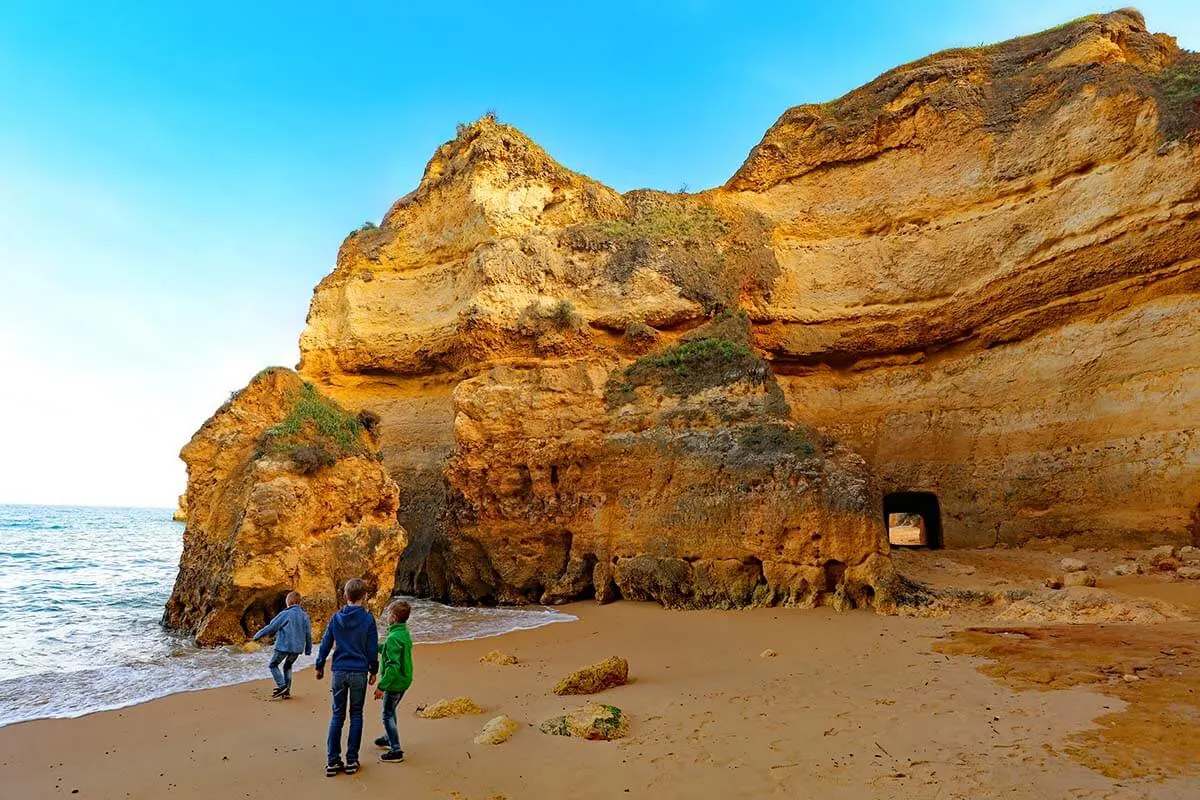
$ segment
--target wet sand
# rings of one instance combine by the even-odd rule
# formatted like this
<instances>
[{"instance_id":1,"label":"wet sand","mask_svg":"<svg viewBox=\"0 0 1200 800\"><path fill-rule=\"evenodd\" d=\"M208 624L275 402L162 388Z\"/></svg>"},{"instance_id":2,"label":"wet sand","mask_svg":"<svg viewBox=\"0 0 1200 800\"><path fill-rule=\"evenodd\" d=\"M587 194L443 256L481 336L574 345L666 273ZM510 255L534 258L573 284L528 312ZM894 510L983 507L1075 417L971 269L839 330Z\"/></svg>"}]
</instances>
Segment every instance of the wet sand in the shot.
<instances>
[{"instance_id":1,"label":"wet sand","mask_svg":"<svg viewBox=\"0 0 1200 800\"><path fill-rule=\"evenodd\" d=\"M649 604L623 602L601 607L588 603L566 607L581 620L474 642L417 646L415 683L399 710L406 763L380 764L368 743L358 776L323 776L328 684L306 670L297 673L293 700L272 702L266 668L262 682L171 696L135 707L69 720L34 721L0 729L0 786L12 798L211 798L399 796L466 800L643 797L666 798L1179 798L1200 796L1200 780L1194 776L1116 780L1064 754L1071 744L1099 727L1092 720L1125 709L1123 699L1082 684L1059 691L1025 691L981 673L985 658L934 652L933 646L964 626L963 619L885 617L866 611L763 609L740 611L671 612ZM631 717L631 736L615 742L593 742L543 735L535 724L587 701L553 696L548 689L568 670L617 654L630 660L631 683L595 696L624 710ZM417 705L465 693L487 709L483 716L441 720L420 720L412 714ZM474 745L472 739L487 720L503 712L523 724L511 741L497 746ZM478 658L497 647L519 657L518 666L483 665ZM378 704L368 698L366 743L379 734Z\"/></svg>"}]
</instances>

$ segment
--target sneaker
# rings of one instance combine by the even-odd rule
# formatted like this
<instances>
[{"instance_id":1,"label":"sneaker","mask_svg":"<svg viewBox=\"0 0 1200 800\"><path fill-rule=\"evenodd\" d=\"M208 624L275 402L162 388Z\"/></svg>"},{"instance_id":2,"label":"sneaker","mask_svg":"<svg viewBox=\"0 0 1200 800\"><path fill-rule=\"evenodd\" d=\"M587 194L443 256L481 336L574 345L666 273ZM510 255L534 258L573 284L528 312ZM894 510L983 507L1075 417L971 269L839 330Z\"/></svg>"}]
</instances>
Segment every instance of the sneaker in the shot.
<instances>
[{"instance_id":1,"label":"sneaker","mask_svg":"<svg viewBox=\"0 0 1200 800\"><path fill-rule=\"evenodd\" d=\"M390 749L390 745L389 741L386 736L381 736L374 740L374 745L379 748Z\"/></svg>"},{"instance_id":2,"label":"sneaker","mask_svg":"<svg viewBox=\"0 0 1200 800\"><path fill-rule=\"evenodd\" d=\"M276 697L282 700L290 699L291 695L290 694L290 689L286 688L280 692Z\"/></svg>"},{"instance_id":3,"label":"sneaker","mask_svg":"<svg viewBox=\"0 0 1200 800\"><path fill-rule=\"evenodd\" d=\"M325 773L327 777L332 777L343 771L346 767L339 758L338 760L327 764Z\"/></svg>"},{"instance_id":4,"label":"sneaker","mask_svg":"<svg viewBox=\"0 0 1200 800\"><path fill-rule=\"evenodd\" d=\"M384 763L399 763L404 761L404 753L400 749L395 751L389 751L380 755L379 760Z\"/></svg>"},{"instance_id":5,"label":"sneaker","mask_svg":"<svg viewBox=\"0 0 1200 800\"><path fill-rule=\"evenodd\" d=\"M272 698L277 698L286 691L286 687L278 687L273 690L272 694Z\"/></svg>"},{"instance_id":6,"label":"sneaker","mask_svg":"<svg viewBox=\"0 0 1200 800\"><path fill-rule=\"evenodd\" d=\"M359 767L359 763L356 761L348 761L345 766L343 771L348 775L354 774L358 771Z\"/></svg>"}]
</instances>

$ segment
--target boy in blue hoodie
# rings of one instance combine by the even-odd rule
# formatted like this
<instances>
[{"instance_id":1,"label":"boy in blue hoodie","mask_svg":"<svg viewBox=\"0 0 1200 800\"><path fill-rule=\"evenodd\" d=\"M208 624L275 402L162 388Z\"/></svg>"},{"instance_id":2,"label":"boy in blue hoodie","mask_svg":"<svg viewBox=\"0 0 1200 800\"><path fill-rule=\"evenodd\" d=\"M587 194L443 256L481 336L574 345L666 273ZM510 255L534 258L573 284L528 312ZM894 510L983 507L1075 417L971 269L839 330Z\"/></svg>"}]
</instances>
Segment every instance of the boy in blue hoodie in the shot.
<instances>
[{"instance_id":1,"label":"boy in blue hoodie","mask_svg":"<svg viewBox=\"0 0 1200 800\"><path fill-rule=\"evenodd\" d=\"M374 618L363 605L367 592L366 583L356 578L348 581L344 588L344 596L347 604L333 616L325 630L315 664L315 675L318 680L323 679L325 663L332 647L332 711L328 734L326 776L333 777L339 773L354 774L359 770L359 753L363 723L362 715L367 686L374 684L378 667L378 633ZM341 757L341 734L348 710L350 720L345 763Z\"/></svg>"},{"instance_id":2,"label":"boy in blue hoodie","mask_svg":"<svg viewBox=\"0 0 1200 800\"><path fill-rule=\"evenodd\" d=\"M275 634L274 653L268 666L276 685L272 698L289 699L292 682L292 668L300 653L310 656L312 648L311 620L299 604L302 598L298 591L290 591L286 597L286 608L272 619L270 623L254 634L253 639L257 641L266 636Z\"/></svg>"}]
</instances>

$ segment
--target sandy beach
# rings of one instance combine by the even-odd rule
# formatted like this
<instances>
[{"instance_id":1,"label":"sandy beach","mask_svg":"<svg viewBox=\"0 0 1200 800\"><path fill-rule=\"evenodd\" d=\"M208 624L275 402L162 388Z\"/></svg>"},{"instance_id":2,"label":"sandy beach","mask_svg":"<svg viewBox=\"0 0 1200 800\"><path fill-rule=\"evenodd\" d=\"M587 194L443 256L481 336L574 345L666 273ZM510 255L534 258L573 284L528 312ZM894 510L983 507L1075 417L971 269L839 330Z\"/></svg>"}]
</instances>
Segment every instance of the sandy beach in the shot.
<instances>
[{"instance_id":1,"label":"sandy beach","mask_svg":"<svg viewBox=\"0 0 1200 800\"><path fill-rule=\"evenodd\" d=\"M415 684L401 705L401 735L408 760L399 766L379 763L368 743L358 776L323 776L328 684L301 670L290 701L269 701L270 679L219 689L179 694L130 708L74 719L25 722L0 729L0 777L6 797L178 798L402 796L470 800L569 797L990 798L1179 798L1200 796L1200 779L1163 772L1119 781L1066 755L1065 741L1097 728L1093 719L1125 710L1125 700L1081 684L1057 691L1024 691L981 673L984 659L935 651L972 620L963 614L940 618L885 617L866 611L768 609L672 612L647 603L621 602L606 606L583 603L565 607L580 620L483 640L417 647ZM629 659L631 683L597 695L631 717L630 737L610 743L542 735L536 723L586 702L586 698L556 697L549 689L565 672L614 654ZM419 719L413 713L417 705L466 694L485 707L484 715L439 720ZM486 720L501 713L523 725L509 742L495 747L471 742ZM1160 636L1194 642L1200 626L1185 621L1174 626L1126 626L1126 633L1160 627ZM479 663L481 655L498 648L521 659L516 667ZM379 734L378 704L368 699L366 741ZM1194 704L1171 714L1195 715Z\"/></svg>"}]
</instances>

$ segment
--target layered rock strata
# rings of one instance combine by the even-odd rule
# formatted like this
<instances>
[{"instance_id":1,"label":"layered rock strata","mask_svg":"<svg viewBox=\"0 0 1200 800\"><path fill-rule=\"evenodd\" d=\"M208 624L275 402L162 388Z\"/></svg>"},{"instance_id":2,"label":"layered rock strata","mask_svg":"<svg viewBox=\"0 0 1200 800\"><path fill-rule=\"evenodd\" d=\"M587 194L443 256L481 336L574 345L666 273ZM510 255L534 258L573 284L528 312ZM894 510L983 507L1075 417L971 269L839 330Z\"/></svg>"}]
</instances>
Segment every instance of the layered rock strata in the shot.
<instances>
[{"instance_id":1,"label":"layered rock strata","mask_svg":"<svg viewBox=\"0 0 1200 800\"><path fill-rule=\"evenodd\" d=\"M262 371L199 429L181 453L188 469L186 529L179 573L163 619L168 626L193 633L201 646L242 642L283 607L286 593L298 590L319 634L327 619L341 605L340 588L350 577L364 578L370 588L369 605L379 606L392 592L396 566L408 539L396 520L399 491L375 455L371 437L357 422L290 370L275 368Z\"/></svg>"},{"instance_id":2,"label":"layered rock strata","mask_svg":"<svg viewBox=\"0 0 1200 800\"><path fill-rule=\"evenodd\" d=\"M399 520L412 536L396 577L399 589L462 602L556 601L576 597L645 597L678 606L879 601L889 583L883 502L896 493L936 494L941 539L952 548L1056 536L1098 544L1185 540L1200 533L1200 195L1200 58L1147 29L1140 13L1123 9L994 46L948 51L908 64L831 103L795 107L781 116L727 185L697 194L619 193L559 165L522 133L487 116L438 150L417 189L342 244L335 269L316 289L301 344L301 374L346 406L375 412L384 465L400 487Z\"/></svg>"}]
</instances>

